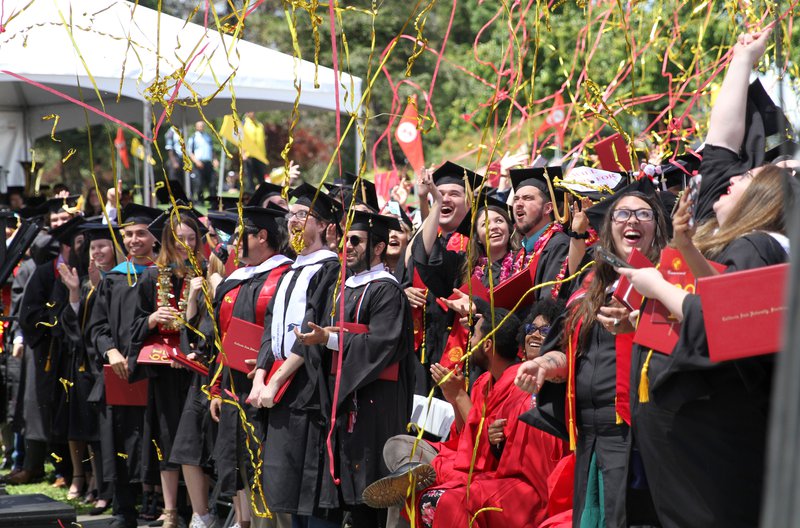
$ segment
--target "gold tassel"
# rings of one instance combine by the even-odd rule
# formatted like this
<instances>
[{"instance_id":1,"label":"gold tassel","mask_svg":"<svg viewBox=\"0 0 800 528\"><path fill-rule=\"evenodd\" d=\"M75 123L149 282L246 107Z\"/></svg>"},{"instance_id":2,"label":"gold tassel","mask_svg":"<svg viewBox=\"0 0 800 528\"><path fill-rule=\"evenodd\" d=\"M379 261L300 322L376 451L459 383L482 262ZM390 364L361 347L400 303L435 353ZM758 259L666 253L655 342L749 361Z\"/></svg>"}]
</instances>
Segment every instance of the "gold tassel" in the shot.
<instances>
[{"instance_id":1,"label":"gold tassel","mask_svg":"<svg viewBox=\"0 0 800 528\"><path fill-rule=\"evenodd\" d=\"M649 364L651 359L653 355L653 350L651 349L648 354L642 368L638 392L639 402L642 403L649 403L649 380L648 376Z\"/></svg>"},{"instance_id":2,"label":"gold tassel","mask_svg":"<svg viewBox=\"0 0 800 528\"><path fill-rule=\"evenodd\" d=\"M615 396L615 417L616 417L615 421L616 425L621 425L623 422L623 420L617 410L616 412L617 404L617 399Z\"/></svg>"},{"instance_id":3,"label":"gold tassel","mask_svg":"<svg viewBox=\"0 0 800 528\"><path fill-rule=\"evenodd\" d=\"M570 451L574 452L576 449L576 437L574 427L574 421L571 417L569 420L569 443Z\"/></svg>"}]
</instances>

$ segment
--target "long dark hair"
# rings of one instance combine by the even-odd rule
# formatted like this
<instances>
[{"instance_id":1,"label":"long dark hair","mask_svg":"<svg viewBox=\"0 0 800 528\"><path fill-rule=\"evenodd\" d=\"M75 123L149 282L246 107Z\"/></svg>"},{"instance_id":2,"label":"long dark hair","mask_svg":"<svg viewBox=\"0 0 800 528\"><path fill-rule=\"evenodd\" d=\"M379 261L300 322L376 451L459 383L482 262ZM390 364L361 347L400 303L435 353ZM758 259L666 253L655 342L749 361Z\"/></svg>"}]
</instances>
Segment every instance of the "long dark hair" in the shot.
<instances>
[{"instance_id":1,"label":"long dark hair","mask_svg":"<svg viewBox=\"0 0 800 528\"><path fill-rule=\"evenodd\" d=\"M487 207L480 207L476 215L469 238L469 249L468 253L471 257L471 262L465 259L460 271L462 283L466 283L470 281L470 274L475 266L479 258L489 256L485 246L479 242L478 235L478 224L481 217L487 213L487 209L496 212L502 216L508 227L509 238L507 244L507 251L513 251L514 245L512 237L514 225L509 217L507 212L497 207L489 206ZM499 278L493 277L495 283ZM469 216L471 211L466 214ZM490 267L491 261L488 265Z\"/></svg>"},{"instance_id":2,"label":"long dark hair","mask_svg":"<svg viewBox=\"0 0 800 528\"><path fill-rule=\"evenodd\" d=\"M606 290L618 277L612 266L604 261L597 259L593 267L593 276L588 286L585 296L571 307L568 319L568 328L575 329L579 321L582 321L578 341L578 351L582 350L587 341L593 325L596 321L596 315L600 307L606 303ZM635 197L644 201L652 208L654 215L655 229L653 243L644 252L645 256L653 263L657 263L661 251L667 244L666 214L658 198L654 196L635 191L624 194L624 197ZM619 203L615 203L607 212L604 218L600 232L598 244L612 252L618 255L612 234L612 216ZM565 331L564 338L564 351L570 337Z\"/></svg>"}]
</instances>

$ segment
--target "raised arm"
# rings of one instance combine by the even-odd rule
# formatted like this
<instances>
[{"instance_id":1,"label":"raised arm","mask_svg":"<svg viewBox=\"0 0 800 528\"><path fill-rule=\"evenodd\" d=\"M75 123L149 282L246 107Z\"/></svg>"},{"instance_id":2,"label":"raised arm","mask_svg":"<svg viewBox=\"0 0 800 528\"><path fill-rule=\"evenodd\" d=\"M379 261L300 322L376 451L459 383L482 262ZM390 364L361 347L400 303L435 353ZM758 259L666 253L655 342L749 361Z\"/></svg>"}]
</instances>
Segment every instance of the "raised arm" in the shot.
<instances>
[{"instance_id":1,"label":"raised arm","mask_svg":"<svg viewBox=\"0 0 800 528\"><path fill-rule=\"evenodd\" d=\"M723 147L738 153L744 140L745 126L746 105L750 74L754 65L763 55L772 32L771 28L763 31L740 35L737 43L733 49L733 57L729 65L722 85L719 91L720 95L715 103L710 116L709 129L706 139L707 144Z\"/></svg>"}]
</instances>

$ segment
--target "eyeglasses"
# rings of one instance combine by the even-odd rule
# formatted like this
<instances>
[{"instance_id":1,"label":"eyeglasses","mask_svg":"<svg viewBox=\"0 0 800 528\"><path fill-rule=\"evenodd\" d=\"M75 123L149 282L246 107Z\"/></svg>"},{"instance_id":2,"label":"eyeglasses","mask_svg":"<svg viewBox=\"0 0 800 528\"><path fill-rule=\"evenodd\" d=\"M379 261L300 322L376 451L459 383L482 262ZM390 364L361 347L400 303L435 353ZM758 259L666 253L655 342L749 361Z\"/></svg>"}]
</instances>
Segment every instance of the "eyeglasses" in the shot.
<instances>
[{"instance_id":1,"label":"eyeglasses","mask_svg":"<svg viewBox=\"0 0 800 528\"><path fill-rule=\"evenodd\" d=\"M310 216L316 219L316 216L309 211L305 210L301 210L294 212L288 212L285 216L286 220L290 220L294 217L301 221L305 220Z\"/></svg>"},{"instance_id":2,"label":"eyeglasses","mask_svg":"<svg viewBox=\"0 0 800 528\"><path fill-rule=\"evenodd\" d=\"M546 337L549 333L551 329L551 326L547 325L538 326L532 323L526 324L524 329L526 335L530 335L538 332L542 337Z\"/></svg>"},{"instance_id":3,"label":"eyeglasses","mask_svg":"<svg viewBox=\"0 0 800 528\"><path fill-rule=\"evenodd\" d=\"M634 210L626 209L616 209L612 214L613 221L618 222L627 222L633 214L636 218L636 219L642 222L654 221L654 213L652 209L646 208L648 209L638 209Z\"/></svg>"},{"instance_id":4,"label":"eyeglasses","mask_svg":"<svg viewBox=\"0 0 800 528\"><path fill-rule=\"evenodd\" d=\"M347 237L347 240L349 247L356 247L362 243L365 239L362 238L356 235L351 235Z\"/></svg>"}]
</instances>

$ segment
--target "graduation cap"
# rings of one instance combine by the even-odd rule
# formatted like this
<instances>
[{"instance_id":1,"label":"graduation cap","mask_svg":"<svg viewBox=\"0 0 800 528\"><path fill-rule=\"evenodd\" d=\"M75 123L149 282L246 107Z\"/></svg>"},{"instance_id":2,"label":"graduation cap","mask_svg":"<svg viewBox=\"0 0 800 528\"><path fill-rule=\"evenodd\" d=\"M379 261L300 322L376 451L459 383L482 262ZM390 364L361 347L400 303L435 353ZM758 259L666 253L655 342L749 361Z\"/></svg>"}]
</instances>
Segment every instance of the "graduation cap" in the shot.
<instances>
[{"instance_id":1,"label":"graduation cap","mask_svg":"<svg viewBox=\"0 0 800 528\"><path fill-rule=\"evenodd\" d=\"M287 212L285 209L278 207L269 207L247 206L242 208L242 215L245 226L268 230L269 232L273 232L279 224L282 219L284 219Z\"/></svg>"},{"instance_id":2,"label":"graduation cap","mask_svg":"<svg viewBox=\"0 0 800 528\"><path fill-rule=\"evenodd\" d=\"M118 216L118 222L120 226L123 226L133 224L150 224L162 214L162 210L130 202L123 208Z\"/></svg>"},{"instance_id":3,"label":"graduation cap","mask_svg":"<svg viewBox=\"0 0 800 528\"><path fill-rule=\"evenodd\" d=\"M103 224L99 222L92 222L88 221L79 227L80 231L84 234L87 242L94 240L113 240L112 235L112 231L114 232L114 236L119 237L119 227L116 225Z\"/></svg>"},{"instance_id":4,"label":"graduation cap","mask_svg":"<svg viewBox=\"0 0 800 528\"><path fill-rule=\"evenodd\" d=\"M396 217L358 210L353 213L353 220L350 227L351 231L365 231L384 242L388 242L389 232L393 230L397 231L401 230L400 222Z\"/></svg>"},{"instance_id":5,"label":"graduation cap","mask_svg":"<svg viewBox=\"0 0 800 528\"><path fill-rule=\"evenodd\" d=\"M247 203L248 206L256 206L263 207L266 200L271 197L277 195L281 195L283 190L281 186L268 182L263 182L258 187Z\"/></svg>"},{"instance_id":6,"label":"graduation cap","mask_svg":"<svg viewBox=\"0 0 800 528\"><path fill-rule=\"evenodd\" d=\"M512 214L513 212L511 206L504 202L502 202L493 197L484 189L478 197L475 204L477 210L476 223L481 216L483 208L488 208L497 212L505 216L510 225L513 225ZM466 236L470 236L472 215L469 211L456 230L459 233Z\"/></svg>"},{"instance_id":7,"label":"graduation cap","mask_svg":"<svg viewBox=\"0 0 800 528\"><path fill-rule=\"evenodd\" d=\"M58 213L63 211L74 215L80 211L82 204L82 197L79 195L70 195L65 197L51 198L46 201L47 207L47 211L50 213Z\"/></svg>"},{"instance_id":8,"label":"graduation cap","mask_svg":"<svg viewBox=\"0 0 800 528\"><path fill-rule=\"evenodd\" d=\"M685 186L688 181L700 168L702 157L697 154L687 152L670 160L665 162L660 165L660 178L666 185L666 187Z\"/></svg>"},{"instance_id":9,"label":"graduation cap","mask_svg":"<svg viewBox=\"0 0 800 528\"><path fill-rule=\"evenodd\" d=\"M515 192L523 187L530 186L537 188L543 193L546 201L552 201L553 197L550 193L548 181L552 184L555 178L563 179L563 169L559 166L551 166L547 167L533 167L518 169L510 169L509 174ZM553 207L562 207L567 194L564 190L553 185L553 192L556 202Z\"/></svg>"},{"instance_id":10,"label":"graduation cap","mask_svg":"<svg viewBox=\"0 0 800 528\"><path fill-rule=\"evenodd\" d=\"M44 217L48 210L47 206L46 201L42 200L36 200L39 202L35 204L28 202L25 207L18 211L19 217L27 219L34 219Z\"/></svg>"},{"instance_id":11,"label":"graduation cap","mask_svg":"<svg viewBox=\"0 0 800 528\"><path fill-rule=\"evenodd\" d=\"M224 211L209 211L206 216L207 219L211 226L217 231L221 231L229 235L233 233L239 222L238 213L230 210Z\"/></svg>"},{"instance_id":12,"label":"graduation cap","mask_svg":"<svg viewBox=\"0 0 800 528\"><path fill-rule=\"evenodd\" d=\"M13 194L18 194L24 198L24 186L7 186L7 197L11 197L9 196Z\"/></svg>"},{"instance_id":13,"label":"graduation cap","mask_svg":"<svg viewBox=\"0 0 800 528\"><path fill-rule=\"evenodd\" d=\"M290 196L296 199L296 203L307 206L318 216L323 220L327 222L336 223L340 212L340 208L332 198L315 187L307 183L304 183L299 186L290 192Z\"/></svg>"},{"instance_id":14,"label":"graduation cap","mask_svg":"<svg viewBox=\"0 0 800 528\"><path fill-rule=\"evenodd\" d=\"M787 140L782 142L766 152L764 161L767 163L773 163L790 159L797 159L800 146L798 143L792 140Z\"/></svg>"},{"instance_id":15,"label":"graduation cap","mask_svg":"<svg viewBox=\"0 0 800 528\"><path fill-rule=\"evenodd\" d=\"M455 184L465 186L465 175L466 180L469 184L471 189L475 190L479 187L484 177L451 161L447 161L434 171L432 175L433 182L437 186L447 184Z\"/></svg>"},{"instance_id":16,"label":"graduation cap","mask_svg":"<svg viewBox=\"0 0 800 528\"><path fill-rule=\"evenodd\" d=\"M224 195L220 196L214 195L208 197L207 201L209 205L209 210L222 210L236 208L239 202L239 196L238 193L234 195ZM242 202L249 205L251 203L245 200L245 201Z\"/></svg>"},{"instance_id":17,"label":"graduation cap","mask_svg":"<svg viewBox=\"0 0 800 528\"><path fill-rule=\"evenodd\" d=\"M171 207L163 212L148 225L148 229L159 241L163 234L163 230L168 220L174 213L175 207ZM201 238L209 231L206 227L200 220L201 214L194 208L182 201L176 201L177 208L180 214L186 215L192 218L197 224Z\"/></svg>"},{"instance_id":18,"label":"graduation cap","mask_svg":"<svg viewBox=\"0 0 800 528\"><path fill-rule=\"evenodd\" d=\"M172 203L170 199L170 189L176 202L181 201L188 203L192 202L187 195L183 186L182 183L175 179L169 179L169 190L166 184L160 186L155 192L155 196L159 203L166 204Z\"/></svg>"},{"instance_id":19,"label":"graduation cap","mask_svg":"<svg viewBox=\"0 0 800 528\"><path fill-rule=\"evenodd\" d=\"M605 216L613 207L615 203L625 196L633 192L637 192L657 198L656 189L652 181L648 178L640 178L622 188L612 196L600 202L585 210L587 216L591 225L599 234L602 227ZM661 214L666 216L662 209ZM659 199L659 204L663 203Z\"/></svg>"},{"instance_id":20,"label":"graduation cap","mask_svg":"<svg viewBox=\"0 0 800 528\"><path fill-rule=\"evenodd\" d=\"M75 216L68 221L55 228L49 229L49 234L62 245L72 246L75 236L80 234L82 225L86 223L85 219L80 216Z\"/></svg>"}]
</instances>

